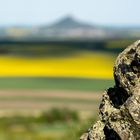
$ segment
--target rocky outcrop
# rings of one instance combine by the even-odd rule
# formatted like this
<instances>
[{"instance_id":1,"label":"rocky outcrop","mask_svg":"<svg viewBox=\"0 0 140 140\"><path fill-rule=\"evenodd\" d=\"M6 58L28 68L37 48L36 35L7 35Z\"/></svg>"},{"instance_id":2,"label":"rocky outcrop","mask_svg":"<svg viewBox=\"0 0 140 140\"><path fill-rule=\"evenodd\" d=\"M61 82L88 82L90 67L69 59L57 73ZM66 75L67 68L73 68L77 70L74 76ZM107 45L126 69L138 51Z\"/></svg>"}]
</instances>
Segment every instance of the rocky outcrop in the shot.
<instances>
[{"instance_id":1,"label":"rocky outcrop","mask_svg":"<svg viewBox=\"0 0 140 140\"><path fill-rule=\"evenodd\" d=\"M103 94L101 103L99 107L99 114L100 120L95 124L85 133L81 136L80 140L140 140L140 40L127 47L118 57L115 63L114 68L114 74L115 86L111 88L110 88Z\"/></svg>"}]
</instances>

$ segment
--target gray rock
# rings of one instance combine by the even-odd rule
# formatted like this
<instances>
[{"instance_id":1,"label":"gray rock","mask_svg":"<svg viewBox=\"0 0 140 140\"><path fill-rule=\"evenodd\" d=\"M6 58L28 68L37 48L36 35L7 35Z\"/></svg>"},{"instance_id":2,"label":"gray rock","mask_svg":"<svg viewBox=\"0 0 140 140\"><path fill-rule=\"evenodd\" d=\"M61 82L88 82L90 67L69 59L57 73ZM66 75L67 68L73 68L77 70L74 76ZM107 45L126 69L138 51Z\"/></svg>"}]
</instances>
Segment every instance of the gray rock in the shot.
<instances>
[{"instance_id":1,"label":"gray rock","mask_svg":"<svg viewBox=\"0 0 140 140\"><path fill-rule=\"evenodd\" d=\"M100 120L95 124L85 133L81 136L80 140L140 140L140 40L138 41L137 41L133 44L127 47L117 58L114 67L114 74L115 86L109 89L103 93L102 100L99 109L99 114Z\"/></svg>"}]
</instances>

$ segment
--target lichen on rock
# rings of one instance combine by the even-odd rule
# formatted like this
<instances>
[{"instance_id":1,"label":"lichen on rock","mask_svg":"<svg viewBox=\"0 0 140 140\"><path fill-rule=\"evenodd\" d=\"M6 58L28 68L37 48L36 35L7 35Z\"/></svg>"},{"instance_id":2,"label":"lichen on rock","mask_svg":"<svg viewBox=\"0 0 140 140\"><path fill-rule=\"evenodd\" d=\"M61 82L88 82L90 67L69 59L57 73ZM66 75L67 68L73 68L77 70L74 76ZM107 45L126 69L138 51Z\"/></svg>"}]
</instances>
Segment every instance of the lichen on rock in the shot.
<instances>
[{"instance_id":1,"label":"lichen on rock","mask_svg":"<svg viewBox=\"0 0 140 140\"><path fill-rule=\"evenodd\" d=\"M116 60L114 67L114 74L115 86L109 89L103 93L102 100L99 107L99 114L100 120L95 124L85 133L81 136L80 140L140 140L140 40L134 43L126 48L122 53L120 53Z\"/></svg>"}]
</instances>

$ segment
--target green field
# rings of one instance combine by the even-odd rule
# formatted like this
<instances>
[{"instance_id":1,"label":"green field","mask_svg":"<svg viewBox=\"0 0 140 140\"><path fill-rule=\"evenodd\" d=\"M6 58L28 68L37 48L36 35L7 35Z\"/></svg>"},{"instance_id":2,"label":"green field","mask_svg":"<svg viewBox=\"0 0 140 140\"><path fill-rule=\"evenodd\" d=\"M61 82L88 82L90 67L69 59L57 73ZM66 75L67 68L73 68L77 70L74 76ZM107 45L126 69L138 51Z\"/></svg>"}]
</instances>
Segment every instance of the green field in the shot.
<instances>
[{"instance_id":1,"label":"green field","mask_svg":"<svg viewBox=\"0 0 140 140\"><path fill-rule=\"evenodd\" d=\"M45 89L62 90L72 90L89 91L102 91L106 89L109 87L114 85L114 83L112 79L92 79L74 78L22 78L24 77L20 78L19 77L15 78L0 78L0 89Z\"/></svg>"},{"instance_id":2,"label":"green field","mask_svg":"<svg viewBox=\"0 0 140 140\"><path fill-rule=\"evenodd\" d=\"M23 139L30 140L60 140L64 139L71 140L75 140L79 138L82 133L90 126L90 123L95 121L95 117L97 116L98 106L100 99L101 95L101 91L104 91L108 87L114 85L113 80L109 79L95 79L73 78L47 78L49 77L44 78L40 77L41 78L25 77L14 77L9 78L3 77L5 78L0 78L0 115L1 113L0 120L0 139L3 140L25 140ZM66 108L66 110L62 111L53 111L53 116L47 115L46 113L46 118L42 119L39 119L40 115L45 111L51 110L55 107L59 110ZM67 112L68 109L74 110L78 114L79 118L78 120L71 120L70 116ZM63 119L59 120L61 118L66 116L66 120ZM90 117L94 117L89 121L88 121ZM54 122L51 121L54 119ZM57 112L61 112L60 114Z\"/></svg>"}]
</instances>

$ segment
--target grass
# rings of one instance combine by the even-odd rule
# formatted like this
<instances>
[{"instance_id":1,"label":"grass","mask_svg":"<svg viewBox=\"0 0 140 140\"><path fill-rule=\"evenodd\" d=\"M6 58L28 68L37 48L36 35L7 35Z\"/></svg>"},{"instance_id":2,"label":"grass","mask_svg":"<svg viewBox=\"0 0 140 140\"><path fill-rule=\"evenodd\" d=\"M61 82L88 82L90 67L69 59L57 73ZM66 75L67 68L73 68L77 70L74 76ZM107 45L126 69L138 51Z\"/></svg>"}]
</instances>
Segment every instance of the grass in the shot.
<instances>
[{"instance_id":1,"label":"grass","mask_svg":"<svg viewBox=\"0 0 140 140\"><path fill-rule=\"evenodd\" d=\"M122 50L124 49L131 44L137 40L130 39L132 40L125 40L121 39L123 40L111 40L107 42L106 47L107 48L108 48L112 49L110 48L114 49L118 48Z\"/></svg>"},{"instance_id":2,"label":"grass","mask_svg":"<svg viewBox=\"0 0 140 140\"><path fill-rule=\"evenodd\" d=\"M69 110L61 110L56 109L45 112L40 116L36 117L33 116L28 118L28 117L19 116L7 117L0 117L0 139L5 140L20 140L24 139L28 140L45 140L45 139L49 140L62 139L67 132L71 129L74 124L79 122L79 117L77 116L77 112ZM49 121L51 118L51 122Z\"/></svg>"},{"instance_id":3,"label":"grass","mask_svg":"<svg viewBox=\"0 0 140 140\"><path fill-rule=\"evenodd\" d=\"M85 132L88 127L90 127L91 123L93 123L95 122L97 118L95 114L93 117L93 113L91 118L91 116L84 121L75 119L70 119L70 117L73 117L73 113L71 112L70 116L68 118L67 114L69 111L67 113L67 110L58 110L59 113L61 113L62 114L57 114L59 117L56 117L56 114L54 111L47 112L49 113L44 116L45 118L40 120L40 118L33 117L33 116L29 118L20 116L6 117L0 118L0 139L5 140L24 140L22 139L31 140L57 140L55 139L60 140L65 139L70 140L74 140L78 139L83 132ZM54 118L53 123L47 122L46 119L49 115L50 113ZM58 119L61 115L62 119L63 117L65 118L60 120ZM35 121L39 119L40 121L38 122L39 121Z\"/></svg>"},{"instance_id":4,"label":"grass","mask_svg":"<svg viewBox=\"0 0 140 140\"><path fill-rule=\"evenodd\" d=\"M86 131L86 130L91 124L95 120L90 120L90 122L86 119L82 122L76 122L71 125L65 123L49 124L37 125L39 124L33 123L31 126L28 122L28 125L25 124L19 125L14 124L6 128L6 125L0 126L0 139L5 140L20 140L24 139L29 140L60 140L64 139L71 140L75 140L79 138L82 133ZM47 78L24 77L26 78L20 77L7 78L9 77L5 78L0 78L0 89L21 89L18 91L25 89L46 89L65 90L92 91L98 91L106 89L108 87L113 85L113 80L109 79L95 79L73 78ZM83 110L82 105L91 105L91 110L95 112L91 114L96 115L97 111L95 111L95 109L94 105L98 104L98 101L97 101L93 99L89 100L75 99L68 99L60 98L62 99L54 98L49 98L33 97L35 96L24 98L26 97L14 97L11 96L7 97L0 97L0 101L14 101L12 102L18 101L22 103L18 104L17 105L17 106L23 103L21 101L29 101L30 103L35 102L48 102L48 101L53 103L56 102L65 104L62 106L66 106L69 102L71 104L75 104L75 106L80 106L80 109L78 109L79 112L82 108ZM20 111L22 111L22 108L20 108ZM86 111L90 109L86 108ZM85 112L83 116L86 116ZM16 122L18 121L15 118ZM13 122L11 121L11 123L15 123ZM33 108L31 111L34 110ZM27 107L26 110L28 109Z\"/></svg>"},{"instance_id":5,"label":"grass","mask_svg":"<svg viewBox=\"0 0 140 140\"><path fill-rule=\"evenodd\" d=\"M96 104L99 102L97 99L79 99L81 98L77 99L70 99L62 98L58 98L52 97L54 98L46 97L41 97L43 98L39 97L27 97L18 96L14 97L0 97L0 101L23 101L38 102L56 102L71 103L78 103L76 104L81 103Z\"/></svg>"},{"instance_id":6,"label":"grass","mask_svg":"<svg viewBox=\"0 0 140 140\"><path fill-rule=\"evenodd\" d=\"M76 78L45 78L37 77L39 78L31 77L15 77L7 78L9 77L2 78L1 76L0 81L0 89L45 89L62 90L73 90L90 91L101 91L106 89L106 88L114 85L114 83L112 79L94 79Z\"/></svg>"},{"instance_id":7,"label":"grass","mask_svg":"<svg viewBox=\"0 0 140 140\"><path fill-rule=\"evenodd\" d=\"M6 128L0 129L0 139L5 140L25 140L23 139L30 140L55 140L60 138L61 139L66 132L67 134L67 132L70 127L68 125L61 123L63 124L57 125L47 126L49 127L42 125L38 126L38 128L24 128L24 124L23 126L21 125L16 126L16 125L10 128Z\"/></svg>"}]
</instances>

